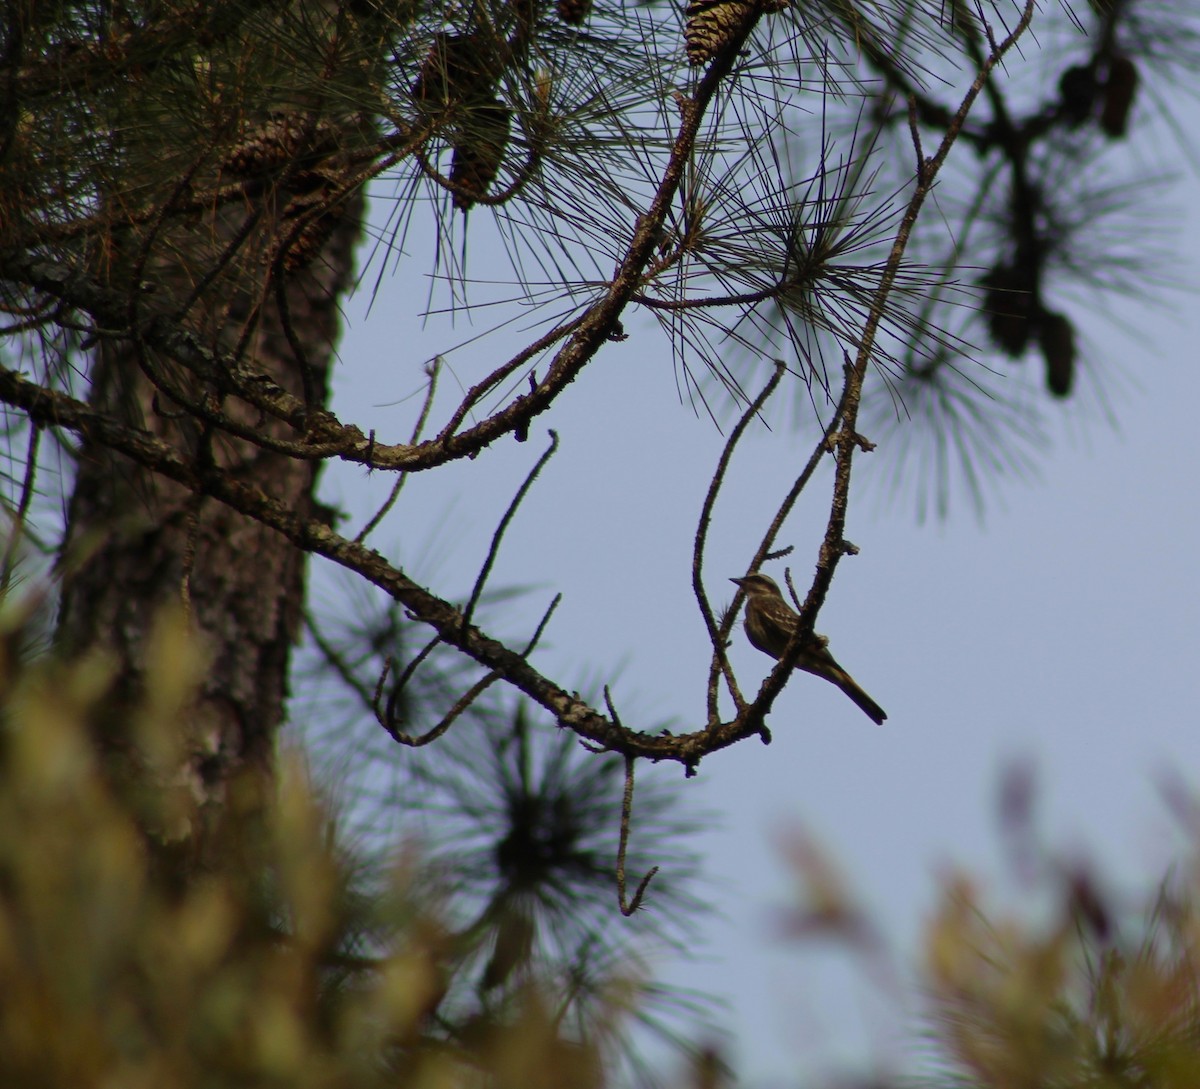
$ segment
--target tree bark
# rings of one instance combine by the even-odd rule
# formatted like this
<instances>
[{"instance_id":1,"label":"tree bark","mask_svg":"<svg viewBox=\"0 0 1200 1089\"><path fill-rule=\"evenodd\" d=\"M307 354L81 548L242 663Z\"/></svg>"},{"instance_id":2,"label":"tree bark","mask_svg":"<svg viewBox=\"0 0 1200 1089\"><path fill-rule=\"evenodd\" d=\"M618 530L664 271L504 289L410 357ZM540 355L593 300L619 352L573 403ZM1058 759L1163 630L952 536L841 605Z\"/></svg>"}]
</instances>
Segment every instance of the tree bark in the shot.
<instances>
[{"instance_id":1,"label":"tree bark","mask_svg":"<svg viewBox=\"0 0 1200 1089\"><path fill-rule=\"evenodd\" d=\"M302 616L306 555L277 533L215 501L202 498L86 439L81 448L63 552L59 645L70 656L101 648L116 656L113 710L98 729L102 749L118 768L134 754L127 713L140 698L154 626L166 607L183 602L210 658L188 717L177 781L192 798L191 818L171 831L148 829L153 838L187 841L187 855L203 859L205 833L226 802L229 784L245 770L269 774L278 730L285 716L290 656ZM288 277L285 288L290 328L307 361L302 364L288 339L257 245L249 244L219 288L210 291L189 324L227 351L252 323L246 354L256 370L319 407L324 404L338 327L338 305L350 285L363 202L357 197L348 206L314 260ZM146 428L198 462L252 483L299 513L311 516L319 462L283 456L223 432L208 432L202 420L171 402L147 375L168 379L198 398L215 396L130 341L106 342L96 354L90 377L90 403L98 410ZM171 236L171 263L155 259L153 304L182 301L211 258L204 242L195 242L197 262L189 267L186 238L231 237L234 224L217 222ZM295 440L297 434L279 420L263 419L236 401L220 409L265 435Z\"/></svg>"}]
</instances>

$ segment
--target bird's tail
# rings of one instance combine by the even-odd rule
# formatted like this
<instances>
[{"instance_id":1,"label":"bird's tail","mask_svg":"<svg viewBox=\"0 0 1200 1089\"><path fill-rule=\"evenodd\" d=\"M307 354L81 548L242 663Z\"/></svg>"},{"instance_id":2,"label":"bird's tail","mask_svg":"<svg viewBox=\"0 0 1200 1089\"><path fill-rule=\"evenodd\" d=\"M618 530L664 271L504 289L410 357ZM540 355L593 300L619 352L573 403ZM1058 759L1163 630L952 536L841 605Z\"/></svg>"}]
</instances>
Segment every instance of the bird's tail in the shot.
<instances>
[{"instance_id":1,"label":"bird's tail","mask_svg":"<svg viewBox=\"0 0 1200 1089\"><path fill-rule=\"evenodd\" d=\"M830 653L822 647L819 651L809 657L807 663L803 658L797 667L828 680L835 685L845 694L877 725L882 725L887 718L886 712L872 699L836 661Z\"/></svg>"},{"instance_id":2,"label":"bird's tail","mask_svg":"<svg viewBox=\"0 0 1200 1089\"><path fill-rule=\"evenodd\" d=\"M836 685L877 725L882 725L887 718L886 712L843 670L839 670L841 677L831 678Z\"/></svg>"}]
</instances>

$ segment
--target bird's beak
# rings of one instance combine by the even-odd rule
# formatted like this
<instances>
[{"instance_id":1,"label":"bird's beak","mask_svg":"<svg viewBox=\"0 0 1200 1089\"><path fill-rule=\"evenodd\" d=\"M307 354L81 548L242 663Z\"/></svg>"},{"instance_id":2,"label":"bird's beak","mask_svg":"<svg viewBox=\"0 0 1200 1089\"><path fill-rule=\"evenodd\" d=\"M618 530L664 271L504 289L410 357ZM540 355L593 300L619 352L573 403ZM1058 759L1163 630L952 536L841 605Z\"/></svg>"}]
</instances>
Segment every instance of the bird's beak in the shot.
<instances>
[{"instance_id":1,"label":"bird's beak","mask_svg":"<svg viewBox=\"0 0 1200 1089\"><path fill-rule=\"evenodd\" d=\"M728 581L730 581L741 588L743 584L744 580L743 578L732 578Z\"/></svg>"}]
</instances>

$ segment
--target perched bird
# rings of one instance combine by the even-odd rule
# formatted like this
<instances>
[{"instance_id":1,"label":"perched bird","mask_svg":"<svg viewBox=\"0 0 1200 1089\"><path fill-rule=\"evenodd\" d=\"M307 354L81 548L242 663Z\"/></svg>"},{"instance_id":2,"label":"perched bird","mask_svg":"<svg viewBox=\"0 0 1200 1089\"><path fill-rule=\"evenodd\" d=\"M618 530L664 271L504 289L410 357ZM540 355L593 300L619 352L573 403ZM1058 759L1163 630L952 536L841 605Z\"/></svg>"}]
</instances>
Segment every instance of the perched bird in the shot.
<instances>
[{"instance_id":1,"label":"perched bird","mask_svg":"<svg viewBox=\"0 0 1200 1089\"><path fill-rule=\"evenodd\" d=\"M751 645L777 660L781 657L800 618L786 601L775 581L764 574L753 574L745 577L730 579L747 594L744 628ZM814 633L804 648L796 664L797 668L828 680L839 688L869 717L881 726L888 716L836 661L827 648L828 639Z\"/></svg>"}]
</instances>

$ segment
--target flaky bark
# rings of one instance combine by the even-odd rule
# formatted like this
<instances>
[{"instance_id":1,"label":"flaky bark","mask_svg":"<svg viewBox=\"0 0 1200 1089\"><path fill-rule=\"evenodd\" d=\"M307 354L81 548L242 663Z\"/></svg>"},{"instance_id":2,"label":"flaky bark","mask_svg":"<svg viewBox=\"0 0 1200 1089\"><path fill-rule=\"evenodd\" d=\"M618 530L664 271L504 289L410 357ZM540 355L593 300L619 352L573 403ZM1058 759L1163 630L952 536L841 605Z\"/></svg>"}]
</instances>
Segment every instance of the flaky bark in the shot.
<instances>
[{"instance_id":1,"label":"flaky bark","mask_svg":"<svg viewBox=\"0 0 1200 1089\"><path fill-rule=\"evenodd\" d=\"M306 556L287 539L260 523L140 466L84 436L63 554L63 587L58 640L67 654L101 647L116 656L118 709L137 698L155 622L170 604L185 604L211 656L192 714L179 773L200 812L214 813L224 800L227 784L243 769L268 770L277 730L284 716L290 655L303 606ZM361 200L355 201L315 260L286 280L288 336L259 250L249 245L228 281L229 295L222 306L217 291L189 324L214 346L228 349L249 328L245 357L284 389L323 405L338 326L338 303L350 283ZM302 516L311 517L319 461L287 457L228 435L210 436L192 415L177 410L147 375L203 400L216 394L180 377L131 341L106 342L94 358L89 400L94 409L149 430L188 459L253 484ZM173 299L186 297L185 261L172 266L159 259L154 294L156 309L168 289ZM223 408L263 434L295 440L296 431L275 418L258 416L240 404ZM102 737L111 755L128 750L125 717L110 715ZM174 833L190 837L203 823Z\"/></svg>"}]
</instances>

